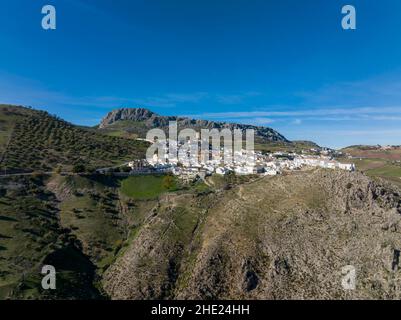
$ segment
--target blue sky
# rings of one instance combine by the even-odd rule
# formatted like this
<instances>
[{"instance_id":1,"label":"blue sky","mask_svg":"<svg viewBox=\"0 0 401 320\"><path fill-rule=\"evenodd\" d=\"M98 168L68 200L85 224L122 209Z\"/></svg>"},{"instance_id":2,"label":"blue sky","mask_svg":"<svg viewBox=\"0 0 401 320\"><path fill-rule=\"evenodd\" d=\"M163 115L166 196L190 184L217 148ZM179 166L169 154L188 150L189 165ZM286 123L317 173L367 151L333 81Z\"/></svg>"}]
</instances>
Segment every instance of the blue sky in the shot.
<instances>
[{"instance_id":1,"label":"blue sky","mask_svg":"<svg viewBox=\"0 0 401 320\"><path fill-rule=\"evenodd\" d=\"M76 124L95 125L110 110L120 107L145 107L164 115L188 115L193 117L270 126L291 139L309 139L326 146L339 147L354 144L401 144L401 2L397 0L349 0L345 1L303 0L190 0L15 0L0 2L0 103L23 104L46 110ZM57 31L44 31L41 27L41 7L47 4L53 4L57 10ZM357 13L357 31L344 31L341 27L341 7L346 4L355 5Z\"/></svg>"}]
</instances>

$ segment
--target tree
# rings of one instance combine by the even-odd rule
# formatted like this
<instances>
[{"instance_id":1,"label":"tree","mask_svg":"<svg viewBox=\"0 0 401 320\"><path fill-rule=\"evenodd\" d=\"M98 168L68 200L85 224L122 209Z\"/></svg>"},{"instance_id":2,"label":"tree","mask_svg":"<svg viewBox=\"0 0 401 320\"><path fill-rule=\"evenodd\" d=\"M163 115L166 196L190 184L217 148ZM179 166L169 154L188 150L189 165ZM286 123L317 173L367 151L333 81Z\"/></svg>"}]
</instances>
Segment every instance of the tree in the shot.
<instances>
[{"instance_id":1,"label":"tree","mask_svg":"<svg viewBox=\"0 0 401 320\"><path fill-rule=\"evenodd\" d=\"M57 166L54 171L54 173L59 174L61 174L62 170L62 167L61 166Z\"/></svg>"},{"instance_id":2,"label":"tree","mask_svg":"<svg viewBox=\"0 0 401 320\"><path fill-rule=\"evenodd\" d=\"M120 169L121 172L125 172L126 173L131 171L131 168L128 166L122 166Z\"/></svg>"},{"instance_id":3,"label":"tree","mask_svg":"<svg viewBox=\"0 0 401 320\"><path fill-rule=\"evenodd\" d=\"M73 166L73 173L81 173L85 172L86 169L84 165L82 164L77 164Z\"/></svg>"}]
</instances>

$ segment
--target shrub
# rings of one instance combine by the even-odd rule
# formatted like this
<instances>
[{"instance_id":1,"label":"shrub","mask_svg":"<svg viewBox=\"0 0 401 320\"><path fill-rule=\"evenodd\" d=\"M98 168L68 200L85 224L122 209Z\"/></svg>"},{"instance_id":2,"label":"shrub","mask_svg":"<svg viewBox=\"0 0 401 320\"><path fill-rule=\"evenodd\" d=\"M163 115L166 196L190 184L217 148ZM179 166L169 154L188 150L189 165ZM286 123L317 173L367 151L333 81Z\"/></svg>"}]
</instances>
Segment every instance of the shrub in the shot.
<instances>
[{"instance_id":1,"label":"shrub","mask_svg":"<svg viewBox=\"0 0 401 320\"><path fill-rule=\"evenodd\" d=\"M121 173L122 172L125 172L126 173L131 171L131 168L127 166L124 166L120 168Z\"/></svg>"},{"instance_id":2,"label":"shrub","mask_svg":"<svg viewBox=\"0 0 401 320\"><path fill-rule=\"evenodd\" d=\"M168 190L172 189L174 187L175 183L174 178L170 175L168 175L164 177L162 183L164 188Z\"/></svg>"},{"instance_id":3,"label":"shrub","mask_svg":"<svg viewBox=\"0 0 401 320\"><path fill-rule=\"evenodd\" d=\"M62 168L63 167L59 166L55 168L54 173L59 174L61 174L62 170Z\"/></svg>"},{"instance_id":4,"label":"shrub","mask_svg":"<svg viewBox=\"0 0 401 320\"><path fill-rule=\"evenodd\" d=\"M86 170L85 166L82 164L77 164L73 166L73 173L84 173Z\"/></svg>"}]
</instances>

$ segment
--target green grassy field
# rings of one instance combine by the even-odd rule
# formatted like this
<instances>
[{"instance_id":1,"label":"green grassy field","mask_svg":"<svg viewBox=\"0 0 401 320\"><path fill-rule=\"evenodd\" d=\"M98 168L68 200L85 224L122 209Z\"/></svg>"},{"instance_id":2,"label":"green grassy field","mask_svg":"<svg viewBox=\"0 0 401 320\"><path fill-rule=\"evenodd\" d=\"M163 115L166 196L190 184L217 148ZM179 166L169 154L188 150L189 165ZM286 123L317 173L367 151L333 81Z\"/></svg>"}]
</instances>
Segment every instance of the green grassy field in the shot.
<instances>
[{"instance_id":1,"label":"green grassy field","mask_svg":"<svg viewBox=\"0 0 401 320\"><path fill-rule=\"evenodd\" d=\"M384 159L378 159L372 158L374 159L339 159L340 162L346 163L350 163L350 162L354 163L357 169L364 172L366 171L375 169L383 167L387 165L387 161Z\"/></svg>"},{"instance_id":2,"label":"green grassy field","mask_svg":"<svg viewBox=\"0 0 401 320\"><path fill-rule=\"evenodd\" d=\"M358 171L360 171L366 174L371 177L379 177L384 179L400 187L401 187L401 165L389 160L381 158L360 158L358 159L339 159L340 162L349 163L351 162L355 164Z\"/></svg>"},{"instance_id":3,"label":"green grassy field","mask_svg":"<svg viewBox=\"0 0 401 320\"><path fill-rule=\"evenodd\" d=\"M122 181L121 186L121 190L123 194L134 199L139 200L150 200L158 198L162 193L173 190L177 188L177 182L175 181L170 189L167 189L163 184L163 180L165 176L161 175L146 175L144 176L132 176Z\"/></svg>"},{"instance_id":4,"label":"green grassy field","mask_svg":"<svg viewBox=\"0 0 401 320\"><path fill-rule=\"evenodd\" d=\"M367 171L366 174L372 177L380 177L386 180L391 182L401 188L401 166L398 166L387 163L387 164L381 167L372 169Z\"/></svg>"},{"instance_id":5,"label":"green grassy field","mask_svg":"<svg viewBox=\"0 0 401 320\"><path fill-rule=\"evenodd\" d=\"M372 169L368 171L369 174L374 175L385 177L401 177L401 166L397 166L389 164L379 168Z\"/></svg>"}]
</instances>

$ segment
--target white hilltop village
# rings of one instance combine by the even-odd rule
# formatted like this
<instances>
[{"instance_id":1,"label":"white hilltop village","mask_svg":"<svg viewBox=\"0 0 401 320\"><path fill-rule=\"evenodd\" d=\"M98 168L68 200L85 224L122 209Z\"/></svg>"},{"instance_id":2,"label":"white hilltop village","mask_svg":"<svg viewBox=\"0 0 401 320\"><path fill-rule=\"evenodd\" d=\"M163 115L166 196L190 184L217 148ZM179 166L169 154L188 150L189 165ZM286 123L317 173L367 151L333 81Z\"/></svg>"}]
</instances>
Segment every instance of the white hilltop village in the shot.
<instances>
[{"instance_id":1,"label":"white hilltop village","mask_svg":"<svg viewBox=\"0 0 401 320\"><path fill-rule=\"evenodd\" d=\"M185 150L194 150L193 147L198 149L198 140L195 143L187 142L185 147L184 143L176 142L176 150L180 150L177 157L169 157L167 142L163 146L162 157L156 153L149 159L131 161L126 164L131 170L130 174L135 175L157 173L170 173L184 180L200 178L204 178L213 174L222 175L233 173L240 175L250 175L273 176L280 174L286 171L302 170L316 168L321 168L337 170L355 171L355 165L351 163L341 163L332 158L337 152L333 150L324 148L320 153L316 149L303 150L302 154L281 152L267 153L256 151L251 151L243 149L232 152L233 158L228 161L223 160L224 148L222 147L218 150L210 150L209 160L202 160L199 155L191 157L189 151L186 155L181 149L184 145ZM315 153L315 155L307 154L311 152Z\"/></svg>"}]
</instances>

